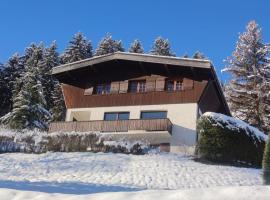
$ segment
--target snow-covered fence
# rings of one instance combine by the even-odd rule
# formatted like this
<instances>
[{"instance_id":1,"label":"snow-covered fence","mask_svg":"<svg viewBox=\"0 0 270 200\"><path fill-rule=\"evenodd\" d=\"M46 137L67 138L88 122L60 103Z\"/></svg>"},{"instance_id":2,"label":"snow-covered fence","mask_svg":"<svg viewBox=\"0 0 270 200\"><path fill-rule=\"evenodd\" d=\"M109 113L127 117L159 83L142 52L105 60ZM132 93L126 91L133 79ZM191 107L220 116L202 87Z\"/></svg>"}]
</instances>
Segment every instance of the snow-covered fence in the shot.
<instances>
[{"instance_id":1,"label":"snow-covered fence","mask_svg":"<svg viewBox=\"0 0 270 200\"><path fill-rule=\"evenodd\" d=\"M205 159L213 161L225 162L234 163L241 163L243 164L260 166L262 161L263 152L266 139L267 141L268 136L263 133L256 128L251 126L244 122L240 120L224 115L216 113L208 112L201 116L198 122L198 126L199 140L197 146L197 153L199 157Z\"/></svg>"}]
</instances>

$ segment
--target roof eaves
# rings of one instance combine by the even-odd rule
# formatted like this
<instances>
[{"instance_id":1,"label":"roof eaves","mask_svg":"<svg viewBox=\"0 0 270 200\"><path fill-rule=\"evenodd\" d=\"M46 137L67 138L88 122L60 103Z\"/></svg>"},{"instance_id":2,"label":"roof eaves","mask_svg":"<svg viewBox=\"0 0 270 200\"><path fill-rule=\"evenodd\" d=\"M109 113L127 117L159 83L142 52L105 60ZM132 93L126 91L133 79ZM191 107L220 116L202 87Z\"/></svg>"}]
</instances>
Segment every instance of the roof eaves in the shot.
<instances>
[{"instance_id":1,"label":"roof eaves","mask_svg":"<svg viewBox=\"0 0 270 200\"><path fill-rule=\"evenodd\" d=\"M162 56L146 54L141 54L122 52L115 52L115 53L99 56L94 57L75 62L62 65L53 68L53 70L52 74L56 74L81 68L108 61L116 59L123 60L135 61L140 62L148 62L162 64L181 66L195 67L202 68L211 68L211 62L208 60L196 59L184 58L174 57Z\"/></svg>"}]
</instances>

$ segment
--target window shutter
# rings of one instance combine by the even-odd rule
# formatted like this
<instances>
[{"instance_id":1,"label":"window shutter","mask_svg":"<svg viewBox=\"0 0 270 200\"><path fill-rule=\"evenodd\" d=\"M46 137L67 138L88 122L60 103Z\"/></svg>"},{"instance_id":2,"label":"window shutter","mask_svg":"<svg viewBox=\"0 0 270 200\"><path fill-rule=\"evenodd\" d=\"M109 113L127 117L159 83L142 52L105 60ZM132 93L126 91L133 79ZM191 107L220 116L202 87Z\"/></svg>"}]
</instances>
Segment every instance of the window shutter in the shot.
<instances>
[{"instance_id":1,"label":"window shutter","mask_svg":"<svg viewBox=\"0 0 270 200\"><path fill-rule=\"evenodd\" d=\"M193 89L193 85L194 81L190 79L184 78L183 81L183 86L184 90L191 89Z\"/></svg>"},{"instance_id":2,"label":"window shutter","mask_svg":"<svg viewBox=\"0 0 270 200\"><path fill-rule=\"evenodd\" d=\"M165 78L160 78L156 79L156 91L163 91L165 87Z\"/></svg>"},{"instance_id":3,"label":"window shutter","mask_svg":"<svg viewBox=\"0 0 270 200\"><path fill-rule=\"evenodd\" d=\"M124 80L126 81L121 81L120 84L120 88L119 93L127 93L128 87L128 80Z\"/></svg>"},{"instance_id":4,"label":"window shutter","mask_svg":"<svg viewBox=\"0 0 270 200\"><path fill-rule=\"evenodd\" d=\"M112 82L111 85L111 93L118 93L120 88L120 83L118 82Z\"/></svg>"},{"instance_id":5,"label":"window shutter","mask_svg":"<svg viewBox=\"0 0 270 200\"><path fill-rule=\"evenodd\" d=\"M147 78L146 81L146 90L147 92L151 91L155 91L155 79L153 78Z\"/></svg>"},{"instance_id":6,"label":"window shutter","mask_svg":"<svg viewBox=\"0 0 270 200\"><path fill-rule=\"evenodd\" d=\"M93 93L93 87L91 87L86 89L85 88L84 95L92 95Z\"/></svg>"}]
</instances>

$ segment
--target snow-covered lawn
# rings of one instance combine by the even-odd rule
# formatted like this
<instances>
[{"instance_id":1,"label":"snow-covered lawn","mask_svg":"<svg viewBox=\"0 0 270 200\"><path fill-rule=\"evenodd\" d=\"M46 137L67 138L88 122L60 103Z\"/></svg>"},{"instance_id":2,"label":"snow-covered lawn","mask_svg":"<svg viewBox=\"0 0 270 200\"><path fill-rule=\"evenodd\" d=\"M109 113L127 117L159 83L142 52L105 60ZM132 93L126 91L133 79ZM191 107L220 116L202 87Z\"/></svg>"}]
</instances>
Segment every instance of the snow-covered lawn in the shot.
<instances>
[{"instance_id":1,"label":"snow-covered lawn","mask_svg":"<svg viewBox=\"0 0 270 200\"><path fill-rule=\"evenodd\" d=\"M176 190L149 190L134 192L126 192L102 193L83 195L58 194L56 193L47 193L27 191L22 191L6 189L0 189L1 200L66 200L158 200L156 199L163 200L269 200L270 196L270 186L239 186L237 187L220 187L204 189L198 189Z\"/></svg>"},{"instance_id":2,"label":"snow-covered lawn","mask_svg":"<svg viewBox=\"0 0 270 200\"><path fill-rule=\"evenodd\" d=\"M167 189L178 189L203 188L221 186L241 186L262 185L261 173L261 169L231 167L233 166L210 165L194 162L191 158L172 154L151 154L142 156L105 153L61 153L31 154L13 153L11 154L0 154L0 188L7 188L12 189L38 191L52 193L81 194L122 191L136 191L148 189L154 190Z\"/></svg>"}]
</instances>

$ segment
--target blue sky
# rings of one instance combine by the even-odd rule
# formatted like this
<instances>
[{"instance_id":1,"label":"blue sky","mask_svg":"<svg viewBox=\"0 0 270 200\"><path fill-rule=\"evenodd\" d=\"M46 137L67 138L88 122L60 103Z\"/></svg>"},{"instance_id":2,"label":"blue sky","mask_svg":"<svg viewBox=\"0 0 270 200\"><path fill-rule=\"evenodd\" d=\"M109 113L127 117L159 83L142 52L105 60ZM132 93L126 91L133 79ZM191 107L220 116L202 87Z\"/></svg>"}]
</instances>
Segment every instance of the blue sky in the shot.
<instances>
[{"instance_id":1,"label":"blue sky","mask_svg":"<svg viewBox=\"0 0 270 200\"><path fill-rule=\"evenodd\" d=\"M122 0L91 0L48 0L44 1L30 0L1 0L0 5L0 62L4 63L10 56L16 52L22 54L25 48L32 42L38 42L42 41L48 46L53 40L57 41L59 52L63 51L73 34L79 31L83 32L87 38L91 40L95 49L100 40L107 32L112 34L115 39L121 39L127 49L133 39L137 38L141 40L146 51L150 50L154 39L158 36L162 36L170 40L173 51L179 56L187 53L191 55L197 50L201 51L212 60L221 79L226 80L228 76L219 72L224 66L223 60L230 55L234 49L239 33L244 31L248 21L255 19L263 29L263 34L265 42L270 42L270 1L264 0L257 1L251 0L226 0L221 1L213 0L190 0L186 1L174 0L138 0L134 1Z\"/></svg>"}]
</instances>

